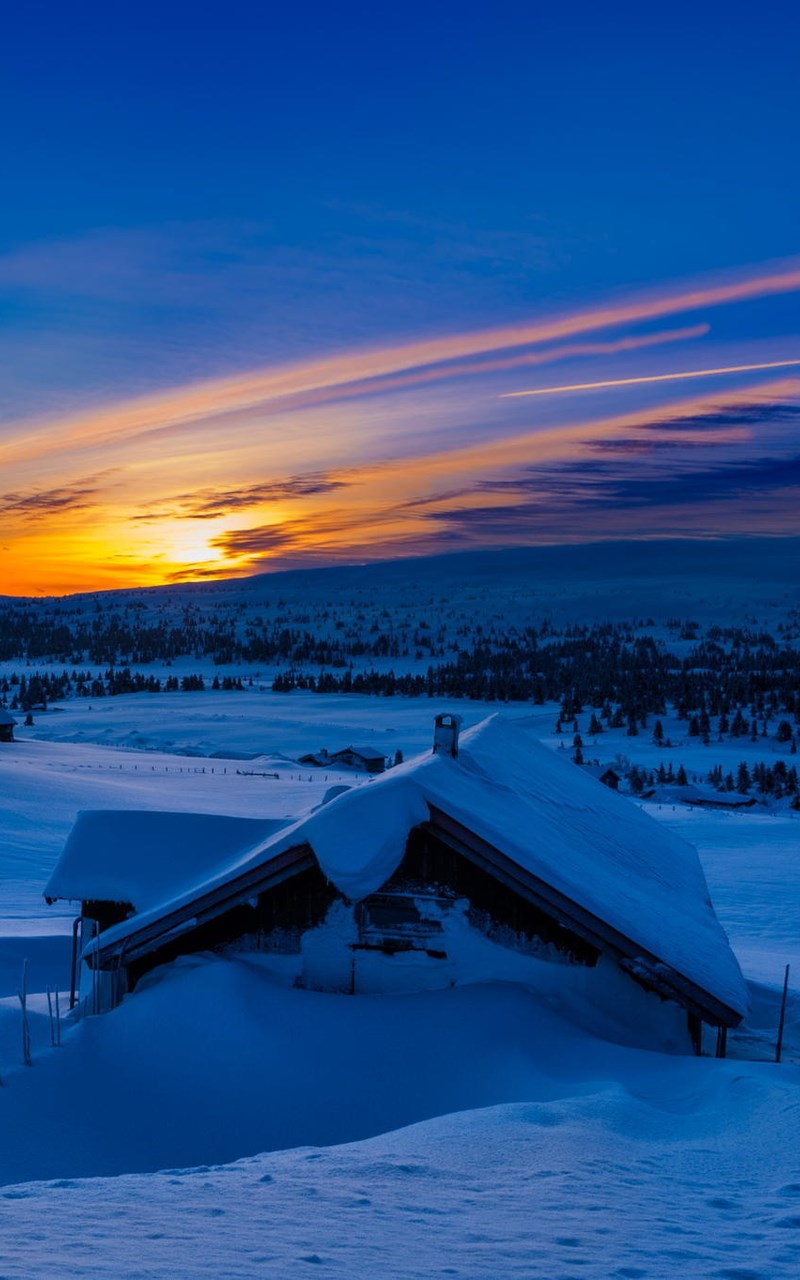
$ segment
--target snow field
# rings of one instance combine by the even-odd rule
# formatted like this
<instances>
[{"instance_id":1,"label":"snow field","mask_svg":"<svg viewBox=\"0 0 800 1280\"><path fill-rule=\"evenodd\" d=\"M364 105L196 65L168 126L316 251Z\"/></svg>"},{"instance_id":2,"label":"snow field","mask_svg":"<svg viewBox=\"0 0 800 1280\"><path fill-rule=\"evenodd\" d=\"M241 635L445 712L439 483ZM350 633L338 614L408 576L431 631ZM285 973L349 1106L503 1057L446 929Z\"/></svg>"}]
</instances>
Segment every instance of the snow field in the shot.
<instances>
[{"instance_id":1,"label":"snow field","mask_svg":"<svg viewBox=\"0 0 800 1280\"><path fill-rule=\"evenodd\" d=\"M54 1254L71 1278L125 1276L127 1280L288 1279L309 1273L372 1280L379 1275L404 1280L454 1275L465 1280L557 1280L627 1278L665 1280L678 1274L697 1280L793 1280L800 1265L800 1171L794 1146L785 1140L786 1127L796 1122L797 1079L778 1084L723 1064L711 1089L695 1063L665 1098L643 1097L620 1082L560 1100L526 1102L448 1115L356 1144L273 1153L222 1167L175 1169L154 1176L28 1184L0 1191L3 1275L11 1280L51 1277Z\"/></svg>"},{"instance_id":2,"label":"snow field","mask_svg":"<svg viewBox=\"0 0 800 1280\"><path fill-rule=\"evenodd\" d=\"M127 807L285 817L318 802L334 778L273 758L244 762L177 757L175 750L294 754L323 746L393 744L408 756L429 746L434 704L427 700L211 693L108 699L101 715L75 702L43 716L0 756L0 991L0 1277L34 1280L55 1274L158 1280L289 1278L306 1273L405 1280L451 1275L477 1280L589 1277L714 1277L720 1280L780 1280L800 1274L799 1068L800 817L787 812L718 813L651 806L653 816L698 846L715 907L749 979L753 1005L745 1035L732 1038L732 1053L766 1058L773 1042L784 962L793 964L785 1065L662 1056L609 1043L554 991L549 1002L511 981L411 996L341 997L288 989L259 957L198 958L168 970L112 1014L82 1022L51 1050L43 995L31 997L34 1068L19 1067L19 1009L15 994L23 957L29 958L32 990L64 980L69 916L43 904L40 893L79 809ZM619 749L638 763L690 763L689 751L656 749L648 731L630 740L621 732L584 749L607 762ZM704 772L720 758L718 746L691 745ZM554 708L534 709L543 737L553 739ZM738 758L761 759L761 744L733 743ZM488 707L456 705L474 723Z\"/></svg>"}]
</instances>

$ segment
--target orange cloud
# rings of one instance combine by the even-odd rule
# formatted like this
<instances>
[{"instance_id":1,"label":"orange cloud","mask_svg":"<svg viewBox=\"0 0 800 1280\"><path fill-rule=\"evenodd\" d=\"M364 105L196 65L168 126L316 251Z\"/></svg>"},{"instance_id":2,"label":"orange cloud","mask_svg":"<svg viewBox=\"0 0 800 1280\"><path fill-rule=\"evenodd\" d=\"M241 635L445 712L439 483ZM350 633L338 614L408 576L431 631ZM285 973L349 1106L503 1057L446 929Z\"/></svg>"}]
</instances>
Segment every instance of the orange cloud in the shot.
<instances>
[{"instance_id":1,"label":"orange cloud","mask_svg":"<svg viewBox=\"0 0 800 1280\"><path fill-rule=\"evenodd\" d=\"M680 433L681 453L691 444L707 446L710 432L700 425L705 417L713 423L710 433L713 446L743 444L752 437L752 426L736 424L736 411L800 396L800 380L780 380L758 389L739 389L723 396L709 393L664 406L617 415L591 423L581 422L529 432L517 437L446 450L363 468L358 486L349 491L346 507L339 493L328 507L323 503L302 514L287 512L282 519L222 531L211 540L225 560L219 575L250 572L274 562L278 567L309 555L329 561L420 554L440 546L448 513L479 511L486 503L486 488L492 478L518 474L533 466L571 464L590 458L599 442L631 439L638 431L647 432L647 441L670 440L673 446L675 425L688 424ZM520 521L520 537L541 536L555 541L605 536L613 523L607 511L593 513L591 525L581 514L581 534L569 533L575 501L558 501L543 484L540 513L532 520L529 508L536 490L527 489L525 522ZM520 501L513 480L492 488L492 508L505 508L508 514L499 543L513 541L511 530ZM630 511L620 514L619 529L643 530L647 513ZM774 507L771 531L786 514L785 507ZM732 414L732 425L722 426L714 420L722 411ZM768 526L761 507L757 529ZM681 532L693 527L686 512ZM733 511L725 518L730 525L736 520ZM751 495L748 501L752 510L758 505Z\"/></svg>"},{"instance_id":2,"label":"orange cloud","mask_svg":"<svg viewBox=\"0 0 800 1280\"><path fill-rule=\"evenodd\" d=\"M458 371L454 362L507 349L540 345L585 333L748 300L800 290L800 268L793 264L769 273L657 296L642 297L531 324L509 326L422 340L383 348L346 353L319 360L227 378L210 380L142 397L51 423L19 423L6 431L6 442L0 445L0 461L6 464L44 457L58 451L103 445L169 429L182 430L200 421L264 407L286 398L453 362L452 374Z\"/></svg>"},{"instance_id":3,"label":"orange cloud","mask_svg":"<svg viewBox=\"0 0 800 1280\"><path fill-rule=\"evenodd\" d=\"M504 478L533 466L597 460L598 446L624 444L630 466L636 432L670 445L669 422L686 421L680 443L702 447L738 447L753 435L751 419L702 425L723 406L731 410L798 396L800 383L793 379L703 396L589 422L580 417L561 425L537 420L533 413L480 414L473 392L451 388L424 396L369 399L383 393L578 357L607 357L704 335L707 324L610 337L606 340L571 340L594 330L800 288L800 269L791 267L743 280L624 302L526 326L514 326L397 345L180 387L50 422L8 424L0 447L3 572L1 590L23 594L245 573L271 563L341 560L425 551L448 537L447 511L481 511L487 483L495 483L491 505L514 513L520 501ZM525 500L546 502L566 538L569 501L560 509L551 494L528 491ZM734 367L737 372L764 370L794 363L784 361ZM524 526L545 537L545 516ZM462 523L467 538L478 528L478 515ZM608 379L600 385L635 385L634 379ZM667 373L643 381L668 381ZM343 402L364 397L357 407Z\"/></svg>"},{"instance_id":4,"label":"orange cloud","mask_svg":"<svg viewBox=\"0 0 800 1280\"><path fill-rule=\"evenodd\" d=\"M29 517L31 505L17 490L3 519L3 592L33 594L152 584L202 577L227 577L290 564L328 563L413 554L454 546L507 543L516 540L551 541L622 535L625 530L663 534L677 516L662 509L656 522L644 510L620 512L617 524L607 509L576 516L576 503L590 483L599 445L621 443L620 465L631 468L631 440L672 442L679 424L681 456L690 444L724 458L731 449L748 443L758 429L758 408L800 399L800 379L781 379L758 387L711 393L590 422L579 420L544 428L534 425L517 434L365 465L356 476L351 468L254 483L252 476L238 491L221 471L218 486L197 493L169 491L167 472L150 522L132 519L141 510L120 494L92 495L95 506L88 512L82 505L82 482L74 486L75 503L62 504L62 492L34 494L43 502L34 522ZM681 532L704 531L718 519L718 532L735 525L736 511L752 513L752 531L777 532L791 523L788 504L775 492L771 518L767 501L749 493L746 506L719 502L704 522L688 510ZM538 492L531 468L569 467L575 494L557 492L545 483ZM784 453L794 446L795 420L786 416ZM587 462L585 481L573 468Z\"/></svg>"},{"instance_id":5,"label":"orange cloud","mask_svg":"<svg viewBox=\"0 0 800 1280\"><path fill-rule=\"evenodd\" d=\"M618 354L678 341L683 341L707 335L710 329L708 323L604 342L573 343L549 348L541 352L525 352L498 359L484 359L469 363L465 361L405 371L393 376L376 377L347 383L336 387L321 387L309 392L280 397L274 404L274 409L279 412L319 406L339 401L426 385L455 377L476 376L517 368L549 364L568 359ZM266 406L260 406L260 412L265 412Z\"/></svg>"}]
</instances>

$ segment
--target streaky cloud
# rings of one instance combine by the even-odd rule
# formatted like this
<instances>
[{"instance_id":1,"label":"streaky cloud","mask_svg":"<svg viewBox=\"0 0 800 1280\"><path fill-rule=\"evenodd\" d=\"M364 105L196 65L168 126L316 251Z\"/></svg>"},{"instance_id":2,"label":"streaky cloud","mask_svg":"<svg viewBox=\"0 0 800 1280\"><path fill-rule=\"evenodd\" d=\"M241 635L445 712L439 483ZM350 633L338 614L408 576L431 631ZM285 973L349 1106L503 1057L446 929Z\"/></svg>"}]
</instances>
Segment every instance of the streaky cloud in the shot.
<instances>
[{"instance_id":1,"label":"streaky cloud","mask_svg":"<svg viewBox=\"0 0 800 1280\"><path fill-rule=\"evenodd\" d=\"M781 369L800 366L800 358L788 360L766 362L669 373L557 386L501 393L499 398L507 399L615 388L726 375Z\"/></svg>"},{"instance_id":2,"label":"streaky cloud","mask_svg":"<svg viewBox=\"0 0 800 1280\"><path fill-rule=\"evenodd\" d=\"M283 398L338 388L353 383L516 348L542 345L594 331L647 322L667 316L800 290L800 266L791 262L779 269L721 283L701 284L693 288L640 297L541 321L412 341L388 347L358 350L312 361L197 382L51 422L22 422L10 427L0 448L0 460L7 463L93 445L97 446L169 429L181 431L204 419L258 409Z\"/></svg>"}]
</instances>

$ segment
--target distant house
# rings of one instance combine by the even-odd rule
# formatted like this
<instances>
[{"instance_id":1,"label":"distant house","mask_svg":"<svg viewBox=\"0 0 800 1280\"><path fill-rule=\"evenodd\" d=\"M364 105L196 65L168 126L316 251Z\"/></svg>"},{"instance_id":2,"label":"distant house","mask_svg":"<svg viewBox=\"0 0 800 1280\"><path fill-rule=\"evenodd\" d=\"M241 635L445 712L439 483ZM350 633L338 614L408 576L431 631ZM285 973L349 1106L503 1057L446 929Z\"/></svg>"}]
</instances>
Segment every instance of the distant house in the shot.
<instances>
[{"instance_id":1,"label":"distant house","mask_svg":"<svg viewBox=\"0 0 800 1280\"><path fill-rule=\"evenodd\" d=\"M386 765L386 757L384 753L369 747L356 748L349 746L330 755L329 762L334 765L353 767L372 774L378 774L384 772Z\"/></svg>"},{"instance_id":2,"label":"distant house","mask_svg":"<svg viewBox=\"0 0 800 1280\"><path fill-rule=\"evenodd\" d=\"M663 785L652 789L650 793L641 797L652 799L658 802L711 808L730 809L750 808L758 803L757 797L732 791L719 791L712 787L695 784L689 784L685 786L671 785Z\"/></svg>"},{"instance_id":3,"label":"distant house","mask_svg":"<svg viewBox=\"0 0 800 1280\"><path fill-rule=\"evenodd\" d=\"M618 790L621 779L621 775L610 765L604 765L591 763L582 765L584 770L606 786L614 790Z\"/></svg>"},{"instance_id":4,"label":"distant house","mask_svg":"<svg viewBox=\"0 0 800 1280\"><path fill-rule=\"evenodd\" d=\"M71 899L81 902L82 1002L91 1011L112 1007L152 969L194 951L244 947L277 955L297 985L344 992L408 989L489 980L510 970L559 999L578 988L592 1007L603 1008L653 1042L700 1046L702 1023L718 1028L721 1047L726 1029L739 1023L746 1006L744 980L713 910L696 851L637 807L535 741L521 724L494 716L460 736L458 718L438 719L434 751L393 769L367 785L331 789L323 803L289 823L157 813L88 813L80 815L45 892L48 901Z\"/></svg>"},{"instance_id":5,"label":"distant house","mask_svg":"<svg viewBox=\"0 0 800 1280\"><path fill-rule=\"evenodd\" d=\"M14 742L14 737L13 732L14 726L18 723L14 716L4 709L0 708L0 742Z\"/></svg>"},{"instance_id":6,"label":"distant house","mask_svg":"<svg viewBox=\"0 0 800 1280\"><path fill-rule=\"evenodd\" d=\"M317 752L308 753L298 758L298 763L312 767L345 768L355 768L371 774L378 774L384 772L386 767L386 757L384 753L369 747L359 748L350 746L332 753L324 748Z\"/></svg>"}]
</instances>

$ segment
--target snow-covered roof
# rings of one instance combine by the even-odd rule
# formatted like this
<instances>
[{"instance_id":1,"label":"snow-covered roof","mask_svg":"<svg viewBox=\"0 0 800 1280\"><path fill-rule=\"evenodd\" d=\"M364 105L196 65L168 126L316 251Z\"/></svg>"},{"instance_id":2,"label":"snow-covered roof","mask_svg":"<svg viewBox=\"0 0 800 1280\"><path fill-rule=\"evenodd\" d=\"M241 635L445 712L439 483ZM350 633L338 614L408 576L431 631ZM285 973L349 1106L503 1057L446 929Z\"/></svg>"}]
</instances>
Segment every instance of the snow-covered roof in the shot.
<instances>
[{"instance_id":1,"label":"snow-covered roof","mask_svg":"<svg viewBox=\"0 0 800 1280\"><path fill-rule=\"evenodd\" d=\"M593 777L600 779L610 774L616 777L621 777L613 765L609 764L584 763L581 767Z\"/></svg>"},{"instance_id":2,"label":"snow-covered roof","mask_svg":"<svg viewBox=\"0 0 800 1280\"><path fill-rule=\"evenodd\" d=\"M17 721L11 713L4 709L0 708L0 725L16 725Z\"/></svg>"},{"instance_id":3,"label":"snow-covered roof","mask_svg":"<svg viewBox=\"0 0 800 1280\"><path fill-rule=\"evenodd\" d=\"M179 894L249 857L288 822L284 820L267 820L174 812L108 810L80 812L45 891L46 899L95 900L131 904L137 913L146 912Z\"/></svg>"},{"instance_id":4,"label":"snow-covered roof","mask_svg":"<svg viewBox=\"0 0 800 1280\"><path fill-rule=\"evenodd\" d=\"M659 802L726 807L748 807L757 804L757 797L733 791L719 790L709 786L689 784L683 786L666 784L657 786L651 793L654 799Z\"/></svg>"},{"instance_id":5,"label":"snow-covered roof","mask_svg":"<svg viewBox=\"0 0 800 1280\"><path fill-rule=\"evenodd\" d=\"M739 1014L747 1008L742 974L715 914L696 850L642 811L637 805L606 787L568 759L543 747L521 723L493 716L463 734L458 757L428 753L350 790L269 838L250 854L210 875L201 890L207 896L258 867L299 846L309 846L327 878L350 900L359 900L378 890L401 864L409 832L438 810L542 883L629 942L628 953L635 959L638 950L658 963ZM142 927L191 907L198 895L197 881L181 895L104 932L92 948L105 949Z\"/></svg>"},{"instance_id":6,"label":"snow-covered roof","mask_svg":"<svg viewBox=\"0 0 800 1280\"><path fill-rule=\"evenodd\" d=\"M351 754L365 760L369 760L380 761L385 759L385 753L379 750L369 747L357 747L349 746L333 753L330 758L335 760L347 754Z\"/></svg>"}]
</instances>

